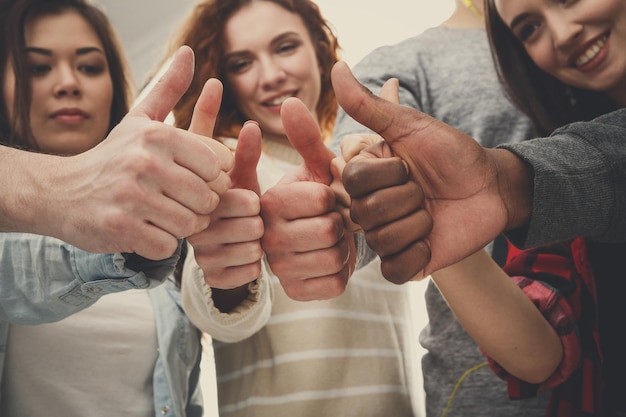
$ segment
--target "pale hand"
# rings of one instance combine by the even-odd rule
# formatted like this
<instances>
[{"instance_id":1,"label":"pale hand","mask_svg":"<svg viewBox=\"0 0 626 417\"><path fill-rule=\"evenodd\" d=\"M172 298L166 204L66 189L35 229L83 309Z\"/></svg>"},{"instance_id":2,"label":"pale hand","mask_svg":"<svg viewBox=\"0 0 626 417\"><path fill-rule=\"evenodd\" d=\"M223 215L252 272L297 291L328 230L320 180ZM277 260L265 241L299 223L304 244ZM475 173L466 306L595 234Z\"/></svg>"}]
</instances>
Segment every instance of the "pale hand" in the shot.
<instances>
[{"instance_id":1,"label":"pale hand","mask_svg":"<svg viewBox=\"0 0 626 417\"><path fill-rule=\"evenodd\" d=\"M284 127L291 143L304 159L304 164L295 171L285 176L279 183L264 194L261 199L261 212L266 226L262 244L272 271L276 274L288 296L299 301L330 298L340 295L344 291L355 263L352 234L344 230L342 217L336 210L336 197L330 185L333 180L331 173L331 162L335 157L334 153L324 145L317 124L304 104L293 97L283 104L281 112Z\"/></svg>"},{"instance_id":2,"label":"pale hand","mask_svg":"<svg viewBox=\"0 0 626 417\"><path fill-rule=\"evenodd\" d=\"M155 87L137 107L132 110L101 144L86 152L72 157L52 157L42 155L42 163L33 169L45 171L46 182L41 199L31 199L29 212L36 213L27 223L31 232L57 237L91 252L133 252L150 259L162 259L171 256L177 248L178 239L203 230L208 225L210 213L217 207L220 195L228 189L230 181L225 172L232 167L233 159L229 150L213 139L161 123L188 87L193 74L193 53L189 47L183 47L178 52L169 69ZM206 116L200 111L194 114L194 120ZM200 96L201 103L211 98Z\"/></svg>"}]
</instances>

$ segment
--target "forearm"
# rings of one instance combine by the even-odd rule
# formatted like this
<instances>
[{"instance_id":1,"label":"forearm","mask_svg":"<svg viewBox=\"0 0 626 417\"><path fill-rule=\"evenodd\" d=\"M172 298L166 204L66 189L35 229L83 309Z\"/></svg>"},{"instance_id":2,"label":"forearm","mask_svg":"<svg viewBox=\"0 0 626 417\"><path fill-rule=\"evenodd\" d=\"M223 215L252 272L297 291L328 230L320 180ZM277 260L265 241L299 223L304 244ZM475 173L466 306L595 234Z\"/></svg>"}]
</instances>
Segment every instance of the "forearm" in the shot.
<instances>
[{"instance_id":1,"label":"forearm","mask_svg":"<svg viewBox=\"0 0 626 417\"><path fill-rule=\"evenodd\" d=\"M560 363L562 355L561 343L556 333L537 308L509 276L501 270L485 251L482 250L458 263L433 274L432 278L462 326L485 352L511 374L523 380L533 383L540 383L547 379Z\"/></svg>"},{"instance_id":2,"label":"forearm","mask_svg":"<svg viewBox=\"0 0 626 417\"><path fill-rule=\"evenodd\" d=\"M626 148L623 143L626 138L626 110L620 110L589 122L572 124L556 131L551 137L501 146L510 150L532 167L534 179L533 190L534 200L528 228L507 233L517 246L530 247L570 239L581 235L600 241L617 242L626 240L626 187Z\"/></svg>"},{"instance_id":3,"label":"forearm","mask_svg":"<svg viewBox=\"0 0 626 417\"><path fill-rule=\"evenodd\" d=\"M39 209L43 207L50 209L50 201L44 201L46 196L49 195L49 190L42 185L43 177L40 167L49 159L55 157L22 151L4 146L0 146L0 182L3 196L0 200L0 232L21 232L42 233L41 227L45 222L45 212Z\"/></svg>"},{"instance_id":4,"label":"forearm","mask_svg":"<svg viewBox=\"0 0 626 417\"><path fill-rule=\"evenodd\" d=\"M51 237L20 233L1 233L0 239L0 320L24 324L34 324L56 321L87 307L104 295L129 289L150 288L159 285L171 275L179 255L178 251L170 258L160 261L151 261L134 254L95 254L83 251L67 243Z\"/></svg>"}]
</instances>

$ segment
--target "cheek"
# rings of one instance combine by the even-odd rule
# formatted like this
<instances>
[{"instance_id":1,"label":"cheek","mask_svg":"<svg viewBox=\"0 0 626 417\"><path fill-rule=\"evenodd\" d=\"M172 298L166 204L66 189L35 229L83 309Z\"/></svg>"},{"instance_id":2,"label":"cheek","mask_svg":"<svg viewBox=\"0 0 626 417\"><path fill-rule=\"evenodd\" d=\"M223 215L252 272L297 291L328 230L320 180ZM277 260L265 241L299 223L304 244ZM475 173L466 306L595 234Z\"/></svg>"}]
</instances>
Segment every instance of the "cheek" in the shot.
<instances>
[{"instance_id":1,"label":"cheek","mask_svg":"<svg viewBox=\"0 0 626 417\"><path fill-rule=\"evenodd\" d=\"M316 60L307 64L307 72L303 74L303 79L305 79L307 84L308 96L309 94L308 101L309 110L314 111L318 103L321 94L322 84L321 77L321 73L318 65Z\"/></svg>"},{"instance_id":2,"label":"cheek","mask_svg":"<svg viewBox=\"0 0 626 417\"><path fill-rule=\"evenodd\" d=\"M110 79L106 81L101 83L92 90L97 93L94 98L97 100L97 107L101 110L103 115L107 116L103 118L103 122L106 121L107 127L110 123L111 115L111 110L114 96L113 89L113 85Z\"/></svg>"},{"instance_id":3,"label":"cheek","mask_svg":"<svg viewBox=\"0 0 626 417\"><path fill-rule=\"evenodd\" d=\"M589 16L597 16L602 17L607 16L611 16L615 18L620 19L623 21L626 17L625 15L626 11L626 3L622 0L597 0L590 3L587 12Z\"/></svg>"},{"instance_id":4,"label":"cheek","mask_svg":"<svg viewBox=\"0 0 626 417\"><path fill-rule=\"evenodd\" d=\"M548 73L553 74L556 69L555 66L556 59L553 48L549 47L548 42L542 42L526 49L532 61L543 71Z\"/></svg>"}]
</instances>

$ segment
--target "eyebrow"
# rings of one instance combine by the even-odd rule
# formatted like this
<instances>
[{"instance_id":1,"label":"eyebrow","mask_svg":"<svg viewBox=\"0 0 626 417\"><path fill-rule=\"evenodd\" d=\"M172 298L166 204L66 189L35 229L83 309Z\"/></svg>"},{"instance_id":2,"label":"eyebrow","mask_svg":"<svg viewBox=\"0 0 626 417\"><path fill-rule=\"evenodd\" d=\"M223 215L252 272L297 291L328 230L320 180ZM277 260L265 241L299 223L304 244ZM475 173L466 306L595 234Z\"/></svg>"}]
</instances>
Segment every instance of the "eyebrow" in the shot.
<instances>
[{"instance_id":1,"label":"eyebrow","mask_svg":"<svg viewBox=\"0 0 626 417\"><path fill-rule=\"evenodd\" d=\"M271 42L272 45L274 45L282 41L286 38L288 38L295 35L296 36L299 38L300 36L300 34L296 32L292 31L288 32L286 32L275 37Z\"/></svg>"},{"instance_id":2,"label":"eyebrow","mask_svg":"<svg viewBox=\"0 0 626 417\"><path fill-rule=\"evenodd\" d=\"M53 51L49 49L37 47L27 47L26 50L27 53L34 53L47 56L53 56ZM76 55L84 55L95 52L104 55L104 51L97 47L84 47L76 49Z\"/></svg>"}]
</instances>

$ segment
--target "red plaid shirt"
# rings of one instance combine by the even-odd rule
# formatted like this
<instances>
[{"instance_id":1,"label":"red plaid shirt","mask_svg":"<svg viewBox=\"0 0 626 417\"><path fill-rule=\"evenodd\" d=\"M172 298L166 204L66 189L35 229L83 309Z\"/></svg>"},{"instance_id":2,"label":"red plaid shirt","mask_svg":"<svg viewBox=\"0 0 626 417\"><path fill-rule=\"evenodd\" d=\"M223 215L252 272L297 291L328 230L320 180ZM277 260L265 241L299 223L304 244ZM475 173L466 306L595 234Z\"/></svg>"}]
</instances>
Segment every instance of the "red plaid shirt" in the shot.
<instances>
[{"instance_id":1,"label":"red plaid shirt","mask_svg":"<svg viewBox=\"0 0 626 417\"><path fill-rule=\"evenodd\" d=\"M552 399L545 416L563 417L592 416L601 415L602 369L602 353L600 345L597 312L597 291L584 240L579 238L570 242L552 245L516 253L507 263L504 269L518 284L552 325L561 339L564 351L563 360L553 375L541 384L531 384L513 377L491 359L489 361L493 371L507 381L510 398L515 399L531 397L541 390L552 389Z\"/></svg>"}]
</instances>

